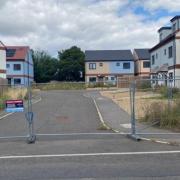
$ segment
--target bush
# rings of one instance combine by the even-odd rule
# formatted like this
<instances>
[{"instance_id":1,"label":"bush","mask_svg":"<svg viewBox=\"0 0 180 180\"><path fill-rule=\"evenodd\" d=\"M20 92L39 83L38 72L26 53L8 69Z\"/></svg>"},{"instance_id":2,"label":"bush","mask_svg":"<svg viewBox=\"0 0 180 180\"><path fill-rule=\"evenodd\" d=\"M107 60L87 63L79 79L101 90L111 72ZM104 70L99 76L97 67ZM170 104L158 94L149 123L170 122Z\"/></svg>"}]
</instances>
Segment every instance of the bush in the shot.
<instances>
[{"instance_id":1,"label":"bush","mask_svg":"<svg viewBox=\"0 0 180 180\"><path fill-rule=\"evenodd\" d=\"M142 90L146 89L150 89L151 87L151 82L149 81L142 81L137 83L137 88L140 89L144 89Z\"/></svg>"},{"instance_id":2,"label":"bush","mask_svg":"<svg viewBox=\"0 0 180 180\"><path fill-rule=\"evenodd\" d=\"M170 88L169 88L166 86L158 86L160 87L156 87L155 91L159 93L160 93L163 98L168 98L168 93L169 95ZM179 88L173 87L172 89L172 93L173 97L176 97L179 93L180 92Z\"/></svg>"},{"instance_id":3,"label":"bush","mask_svg":"<svg viewBox=\"0 0 180 180\"><path fill-rule=\"evenodd\" d=\"M33 84L32 88L34 89L47 90L78 90L85 89L85 83L77 82L78 83L74 82L62 82L60 83L55 83L39 84Z\"/></svg>"}]
</instances>

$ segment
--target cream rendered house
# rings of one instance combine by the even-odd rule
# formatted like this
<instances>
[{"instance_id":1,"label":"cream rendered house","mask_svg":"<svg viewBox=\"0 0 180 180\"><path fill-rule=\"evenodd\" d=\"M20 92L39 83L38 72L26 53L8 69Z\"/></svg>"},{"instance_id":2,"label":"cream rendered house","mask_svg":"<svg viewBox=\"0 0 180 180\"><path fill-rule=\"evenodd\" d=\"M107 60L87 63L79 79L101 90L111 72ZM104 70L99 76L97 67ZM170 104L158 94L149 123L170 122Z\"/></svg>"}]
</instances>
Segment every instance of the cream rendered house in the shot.
<instances>
[{"instance_id":1,"label":"cream rendered house","mask_svg":"<svg viewBox=\"0 0 180 180\"><path fill-rule=\"evenodd\" d=\"M149 78L150 76L150 56L149 49L134 49L133 54L135 62L135 76L143 77L147 78L145 77Z\"/></svg>"},{"instance_id":2,"label":"cream rendered house","mask_svg":"<svg viewBox=\"0 0 180 180\"><path fill-rule=\"evenodd\" d=\"M93 82L112 81L116 81L118 77L133 76L134 76L134 59L132 54L130 50L88 50L86 51L85 52L85 78L86 82Z\"/></svg>"}]
</instances>

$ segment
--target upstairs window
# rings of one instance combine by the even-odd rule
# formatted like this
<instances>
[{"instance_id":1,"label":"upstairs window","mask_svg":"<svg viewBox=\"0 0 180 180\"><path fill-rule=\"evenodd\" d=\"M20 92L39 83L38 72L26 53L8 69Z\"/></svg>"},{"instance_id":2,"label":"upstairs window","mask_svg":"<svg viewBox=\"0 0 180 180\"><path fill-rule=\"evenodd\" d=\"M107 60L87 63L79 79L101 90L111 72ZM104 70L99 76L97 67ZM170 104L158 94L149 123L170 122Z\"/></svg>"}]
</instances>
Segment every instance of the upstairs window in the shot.
<instances>
[{"instance_id":1,"label":"upstairs window","mask_svg":"<svg viewBox=\"0 0 180 180\"><path fill-rule=\"evenodd\" d=\"M162 41L162 38L163 34L161 32L160 34L160 41Z\"/></svg>"},{"instance_id":2,"label":"upstairs window","mask_svg":"<svg viewBox=\"0 0 180 180\"><path fill-rule=\"evenodd\" d=\"M172 47L171 45L168 49L168 57L171 58L173 56L172 51Z\"/></svg>"},{"instance_id":3,"label":"upstairs window","mask_svg":"<svg viewBox=\"0 0 180 180\"><path fill-rule=\"evenodd\" d=\"M150 62L146 61L144 62L143 63L143 68L150 68Z\"/></svg>"},{"instance_id":4,"label":"upstairs window","mask_svg":"<svg viewBox=\"0 0 180 180\"><path fill-rule=\"evenodd\" d=\"M16 49L7 49L6 52L6 56L9 57L13 57L15 55L16 51Z\"/></svg>"},{"instance_id":5,"label":"upstairs window","mask_svg":"<svg viewBox=\"0 0 180 180\"><path fill-rule=\"evenodd\" d=\"M129 62L127 63L123 63L123 69L130 69L130 63Z\"/></svg>"},{"instance_id":6,"label":"upstairs window","mask_svg":"<svg viewBox=\"0 0 180 180\"><path fill-rule=\"evenodd\" d=\"M152 55L151 60L152 65L156 64L155 63L155 57L156 56Z\"/></svg>"},{"instance_id":7,"label":"upstairs window","mask_svg":"<svg viewBox=\"0 0 180 180\"><path fill-rule=\"evenodd\" d=\"M89 63L89 69L94 70L92 69L96 69L96 63Z\"/></svg>"},{"instance_id":8,"label":"upstairs window","mask_svg":"<svg viewBox=\"0 0 180 180\"><path fill-rule=\"evenodd\" d=\"M177 31L176 30L176 23L174 23L173 26L173 32Z\"/></svg>"},{"instance_id":9,"label":"upstairs window","mask_svg":"<svg viewBox=\"0 0 180 180\"><path fill-rule=\"evenodd\" d=\"M158 59L158 53L156 53L156 59Z\"/></svg>"},{"instance_id":10,"label":"upstairs window","mask_svg":"<svg viewBox=\"0 0 180 180\"><path fill-rule=\"evenodd\" d=\"M20 71L21 69L21 64L14 64L13 68L15 72L16 71Z\"/></svg>"},{"instance_id":11,"label":"upstairs window","mask_svg":"<svg viewBox=\"0 0 180 180\"><path fill-rule=\"evenodd\" d=\"M166 55L166 49L164 49L164 55Z\"/></svg>"},{"instance_id":12,"label":"upstairs window","mask_svg":"<svg viewBox=\"0 0 180 180\"><path fill-rule=\"evenodd\" d=\"M10 68L10 64L6 64L6 67L7 69Z\"/></svg>"},{"instance_id":13,"label":"upstairs window","mask_svg":"<svg viewBox=\"0 0 180 180\"><path fill-rule=\"evenodd\" d=\"M99 63L99 66L102 67L103 65L103 63Z\"/></svg>"},{"instance_id":14,"label":"upstairs window","mask_svg":"<svg viewBox=\"0 0 180 180\"><path fill-rule=\"evenodd\" d=\"M120 66L120 63L118 62L117 61L116 66Z\"/></svg>"}]
</instances>

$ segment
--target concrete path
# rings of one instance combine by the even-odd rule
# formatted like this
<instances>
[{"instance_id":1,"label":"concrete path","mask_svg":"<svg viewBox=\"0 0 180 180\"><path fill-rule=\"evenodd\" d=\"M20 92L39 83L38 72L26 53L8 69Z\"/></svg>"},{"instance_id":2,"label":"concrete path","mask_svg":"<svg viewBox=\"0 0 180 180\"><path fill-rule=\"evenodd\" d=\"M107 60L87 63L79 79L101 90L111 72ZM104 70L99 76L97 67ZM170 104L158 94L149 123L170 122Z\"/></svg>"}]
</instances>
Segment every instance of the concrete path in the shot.
<instances>
[{"instance_id":1,"label":"concrete path","mask_svg":"<svg viewBox=\"0 0 180 180\"><path fill-rule=\"evenodd\" d=\"M102 96L99 91L89 91L86 95L94 99L96 102L98 106L106 125L107 124L110 127L116 132L127 133L131 133L131 118L129 114L122 109L113 101L109 98ZM137 122L136 123L136 131L139 136L148 140L159 141L166 143L176 144L180 144L180 133L176 133L168 130L156 128L151 124L145 124Z\"/></svg>"}]
</instances>

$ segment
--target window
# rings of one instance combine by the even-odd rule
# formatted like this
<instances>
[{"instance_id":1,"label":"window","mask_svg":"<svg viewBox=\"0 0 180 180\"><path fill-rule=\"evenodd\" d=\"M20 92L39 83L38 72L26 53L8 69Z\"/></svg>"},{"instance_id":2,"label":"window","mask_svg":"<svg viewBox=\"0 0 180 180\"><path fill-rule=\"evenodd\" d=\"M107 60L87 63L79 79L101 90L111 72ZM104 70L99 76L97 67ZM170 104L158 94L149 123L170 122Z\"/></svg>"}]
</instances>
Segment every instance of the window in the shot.
<instances>
[{"instance_id":1,"label":"window","mask_svg":"<svg viewBox=\"0 0 180 180\"><path fill-rule=\"evenodd\" d=\"M114 81L115 79L115 77L111 77L111 80Z\"/></svg>"},{"instance_id":2,"label":"window","mask_svg":"<svg viewBox=\"0 0 180 180\"><path fill-rule=\"evenodd\" d=\"M15 55L16 49L7 49L6 52L6 56L9 57L13 57Z\"/></svg>"},{"instance_id":3,"label":"window","mask_svg":"<svg viewBox=\"0 0 180 180\"><path fill-rule=\"evenodd\" d=\"M158 53L156 53L156 59L158 59Z\"/></svg>"},{"instance_id":4,"label":"window","mask_svg":"<svg viewBox=\"0 0 180 180\"><path fill-rule=\"evenodd\" d=\"M89 77L89 82L96 82L96 77Z\"/></svg>"},{"instance_id":5,"label":"window","mask_svg":"<svg viewBox=\"0 0 180 180\"><path fill-rule=\"evenodd\" d=\"M102 67L103 65L103 63L99 63L99 66Z\"/></svg>"},{"instance_id":6,"label":"window","mask_svg":"<svg viewBox=\"0 0 180 180\"><path fill-rule=\"evenodd\" d=\"M176 24L177 23L173 24L173 32L177 31L176 30Z\"/></svg>"},{"instance_id":7,"label":"window","mask_svg":"<svg viewBox=\"0 0 180 180\"><path fill-rule=\"evenodd\" d=\"M164 55L166 55L166 49L164 49Z\"/></svg>"},{"instance_id":8,"label":"window","mask_svg":"<svg viewBox=\"0 0 180 180\"><path fill-rule=\"evenodd\" d=\"M169 73L169 78L172 83L173 79L173 73L171 73L173 72Z\"/></svg>"},{"instance_id":9,"label":"window","mask_svg":"<svg viewBox=\"0 0 180 180\"><path fill-rule=\"evenodd\" d=\"M6 64L6 68L10 68L10 64Z\"/></svg>"},{"instance_id":10,"label":"window","mask_svg":"<svg viewBox=\"0 0 180 180\"><path fill-rule=\"evenodd\" d=\"M130 63L123 63L123 69L130 69Z\"/></svg>"},{"instance_id":11,"label":"window","mask_svg":"<svg viewBox=\"0 0 180 180\"><path fill-rule=\"evenodd\" d=\"M156 64L155 63L155 56L153 55L151 59L152 61L152 65Z\"/></svg>"},{"instance_id":12,"label":"window","mask_svg":"<svg viewBox=\"0 0 180 180\"><path fill-rule=\"evenodd\" d=\"M14 64L14 68L12 68L16 71L22 70L21 69L21 64Z\"/></svg>"},{"instance_id":13,"label":"window","mask_svg":"<svg viewBox=\"0 0 180 180\"><path fill-rule=\"evenodd\" d=\"M150 68L150 62L146 61L144 62L143 63L143 68Z\"/></svg>"},{"instance_id":14,"label":"window","mask_svg":"<svg viewBox=\"0 0 180 180\"><path fill-rule=\"evenodd\" d=\"M162 39L163 34L161 32L160 34L160 42Z\"/></svg>"},{"instance_id":15,"label":"window","mask_svg":"<svg viewBox=\"0 0 180 180\"><path fill-rule=\"evenodd\" d=\"M89 69L96 69L96 63L89 63Z\"/></svg>"},{"instance_id":16,"label":"window","mask_svg":"<svg viewBox=\"0 0 180 180\"><path fill-rule=\"evenodd\" d=\"M117 61L116 66L120 66L120 63L118 62Z\"/></svg>"},{"instance_id":17,"label":"window","mask_svg":"<svg viewBox=\"0 0 180 180\"><path fill-rule=\"evenodd\" d=\"M171 58L172 56L172 47L171 45L168 49L168 57Z\"/></svg>"},{"instance_id":18,"label":"window","mask_svg":"<svg viewBox=\"0 0 180 180\"><path fill-rule=\"evenodd\" d=\"M20 84L21 84L21 79L14 79L14 83L15 85Z\"/></svg>"}]
</instances>

